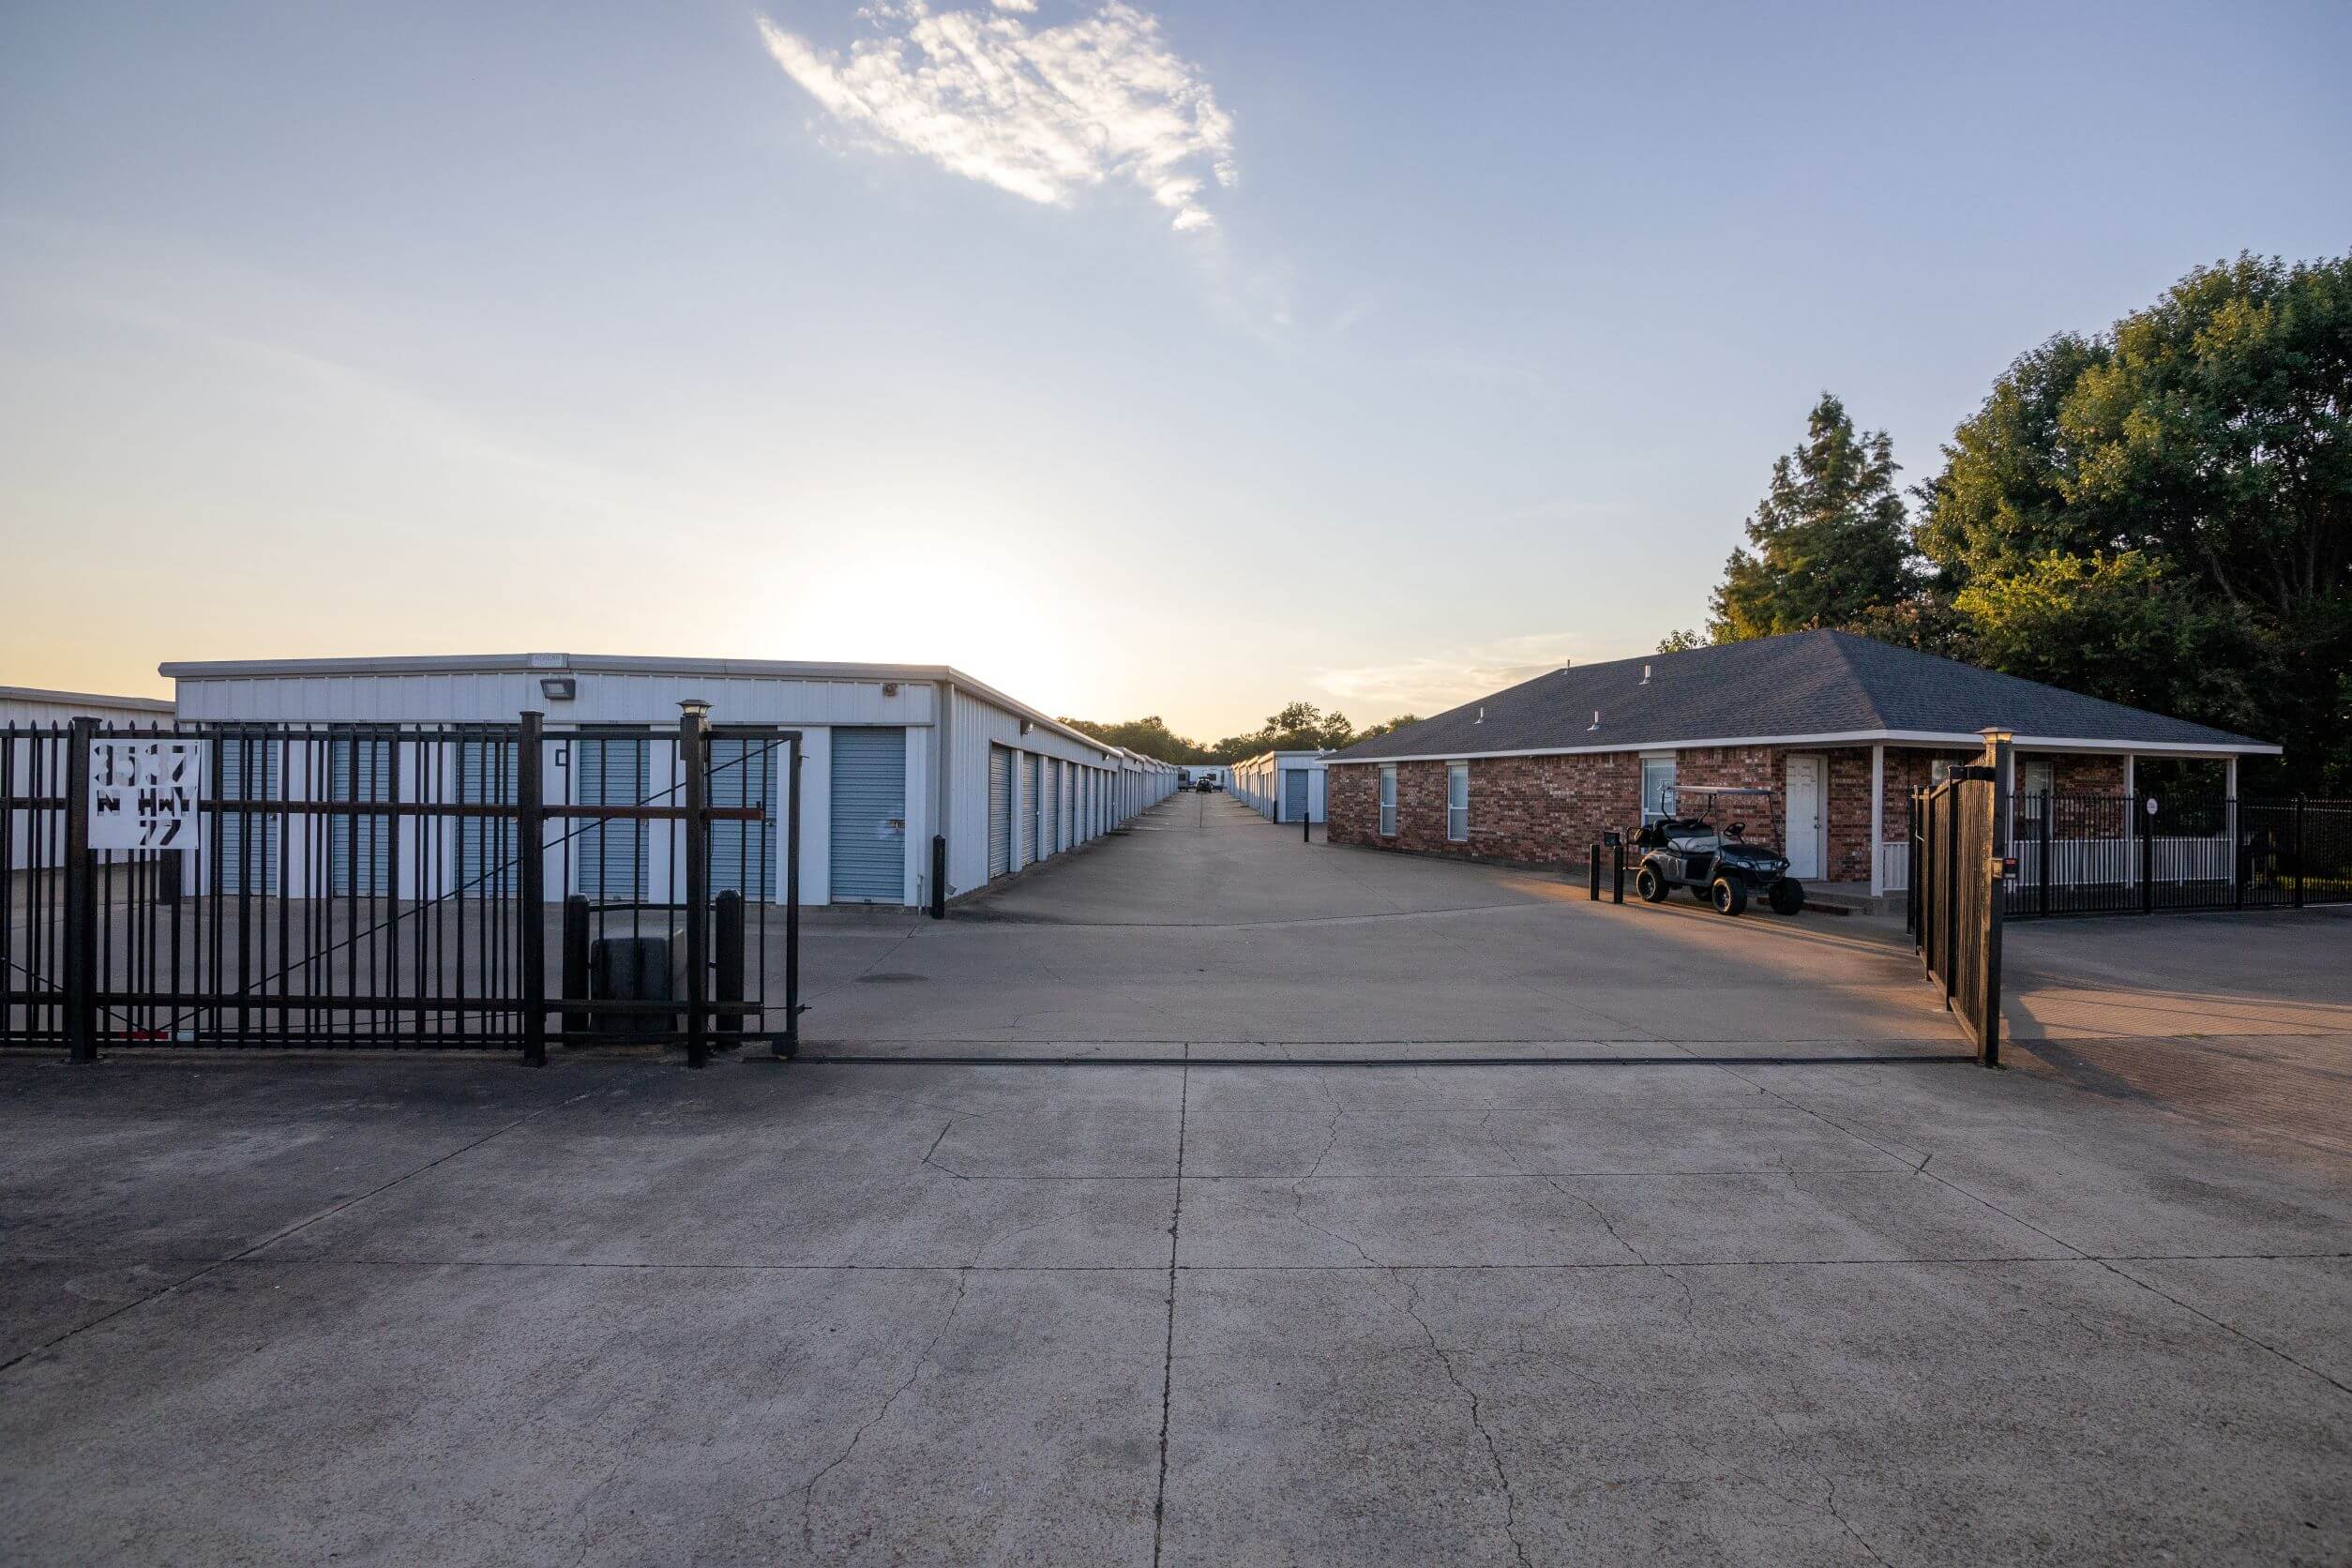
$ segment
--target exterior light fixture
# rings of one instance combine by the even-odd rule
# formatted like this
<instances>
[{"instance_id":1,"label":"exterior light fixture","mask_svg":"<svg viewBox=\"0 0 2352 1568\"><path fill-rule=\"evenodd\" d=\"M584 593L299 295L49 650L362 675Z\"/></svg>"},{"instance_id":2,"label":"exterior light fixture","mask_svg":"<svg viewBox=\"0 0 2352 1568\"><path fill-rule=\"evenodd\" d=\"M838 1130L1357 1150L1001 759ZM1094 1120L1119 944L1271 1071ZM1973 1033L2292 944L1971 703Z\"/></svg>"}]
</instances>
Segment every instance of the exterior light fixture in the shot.
<instances>
[{"instance_id":1,"label":"exterior light fixture","mask_svg":"<svg viewBox=\"0 0 2352 1568\"><path fill-rule=\"evenodd\" d=\"M1987 746L1991 746L2009 743L2014 740L2014 731L2009 728L1998 726L1988 726L1978 731Z\"/></svg>"},{"instance_id":2,"label":"exterior light fixture","mask_svg":"<svg viewBox=\"0 0 2352 1568\"><path fill-rule=\"evenodd\" d=\"M707 700L696 699L687 699L678 701L682 714L699 718L707 718L713 706Z\"/></svg>"},{"instance_id":3,"label":"exterior light fixture","mask_svg":"<svg viewBox=\"0 0 2352 1568\"><path fill-rule=\"evenodd\" d=\"M541 678L539 685L543 697L551 701L567 701L575 700L577 695L577 681L572 676Z\"/></svg>"},{"instance_id":4,"label":"exterior light fixture","mask_svg":"<svg viewBox=\"0 0 2352 1568\"><path fill-rule=\"evenodd\" d=\"M882 685L882 695L886 698L897 696L899 689L899 683L893 681L887 681Z\"/></svg>"}]
</instances>

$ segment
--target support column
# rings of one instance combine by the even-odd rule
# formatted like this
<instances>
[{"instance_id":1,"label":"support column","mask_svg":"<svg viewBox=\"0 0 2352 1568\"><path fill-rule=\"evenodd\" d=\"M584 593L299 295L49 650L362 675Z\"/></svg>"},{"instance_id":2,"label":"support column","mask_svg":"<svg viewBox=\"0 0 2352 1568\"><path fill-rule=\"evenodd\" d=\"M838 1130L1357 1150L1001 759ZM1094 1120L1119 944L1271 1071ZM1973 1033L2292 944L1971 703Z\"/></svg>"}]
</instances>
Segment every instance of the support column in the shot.
<instances>
[{"instance_id":1,"label":"support column","mask_svg":"<svg viewBox=\"0 0 2352 1568\"><path fill-rule=\"evenodd\" d=\"M1868 860L1869 891L1873 898L1881 896L1884 890L1882 874L1884 810L1884 743L1876 743L1871 748L1869 835L1870 842Z\"/></svg>"}]
</instances>

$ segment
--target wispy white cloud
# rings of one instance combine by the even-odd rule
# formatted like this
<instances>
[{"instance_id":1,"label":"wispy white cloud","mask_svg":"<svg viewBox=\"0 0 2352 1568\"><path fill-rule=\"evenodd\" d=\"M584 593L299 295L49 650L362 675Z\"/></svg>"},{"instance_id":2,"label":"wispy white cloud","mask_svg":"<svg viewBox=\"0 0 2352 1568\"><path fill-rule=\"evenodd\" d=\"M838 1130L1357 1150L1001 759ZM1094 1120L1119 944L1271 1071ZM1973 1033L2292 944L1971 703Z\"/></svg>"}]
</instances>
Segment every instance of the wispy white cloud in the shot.
<instances>
[{"instance_id":1,"label":"wispy white cloud","mask_svg":"<svg viewBox=\"0 0 2352 1568\"><path fill-rule=\"evenodd\" d=\"M923 0L908 0L866 10L877 35L855 41L846 55L819 48L762 17L758 23L767 48L783 69L839 122L885 144L920 154L952 172L1041 204L1068 205L1082 190L1114 181L1132 182L1171 213L1178 232L1208 230L1215 220L1203 198L1235 181L1232 125L1196 68L1168 50L1155 16L1116 0L1079 19L1051 26L1024 20L1037 0L992 0L993 10L934 10Z\"/></svg>"},{"instance_id":2,"label":"wispy white cloud","mask_svg":"<svg viewBox=\"0 0 2352 1568\"><path fill-rule=\"evenodd\" d=\"M1573 657L1591 657L1588 641L1575 633L1530 634L1441 650L1395 662L1322 670L1317 677L1322 689L1364 711L1350 716L1369 723L1403 711L1427 716L1558 669Z\"/></svg>"}]
</instances>

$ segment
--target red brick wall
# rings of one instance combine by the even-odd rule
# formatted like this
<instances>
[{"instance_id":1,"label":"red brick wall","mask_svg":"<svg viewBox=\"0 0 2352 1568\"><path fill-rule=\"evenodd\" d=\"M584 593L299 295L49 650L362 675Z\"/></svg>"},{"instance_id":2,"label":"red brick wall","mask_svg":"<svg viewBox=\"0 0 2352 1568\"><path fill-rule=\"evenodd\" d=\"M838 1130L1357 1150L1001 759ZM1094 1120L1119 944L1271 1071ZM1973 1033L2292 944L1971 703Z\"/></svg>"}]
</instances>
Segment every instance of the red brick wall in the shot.
<instances>
[{"instance_id":1,"label":"red brick wall","mask_svg":"<svg viewBox=\"0 0 2352 1568\"><path fill-rule=\"evenodd\" d=\"M1335 765L1327 772L1330 841L1525 864L1582 864L1588 847L1606 829L1627 829L1638 822L1640 767L1636 753L1608 753L1561 757L1473 759L1470 763L1469 839L1461 844L1445 839L1445 762L1422 761L1397 763L1397 834L1383 839L1378 833L1379 765Z\"/></svg>"},{"instance_id":2,"label":"red brick wall","mask_svg":"<svg viewBox=\"0 0 2352 1568\"><path fill-rule=\"evenodd\" d=\"M1640 754L1631 751L1559 757L1475 759L1470 761L1470 839L1465 845L1445 840L1445 762L1397 763L1397 835L1388 839L1378 836L1378 764L1338 764L1327 772L1331 841L1524 864L1580 864L1588 846L1606 830L1630 830L1639 822ZM1772 792L1769 807L1740 809L1750 841L1782 849L1787 757L1793 750L1822 755L1827 761L1825 882L1864 883L1870 880L1870 747L1692 747L1676 752L1678 786L1763 787ZM1902 843L1907 832L1909 792L1931 783L1934 761L1974 762L1980 751L1889 746L1885 750L1881 825L1884 842ZM2120 757L2060 753L2053 772L2059 793L2119 793L2123 774ZM1729 804L1717 814L1735 820Z\"/></svg>"}]
</instances>

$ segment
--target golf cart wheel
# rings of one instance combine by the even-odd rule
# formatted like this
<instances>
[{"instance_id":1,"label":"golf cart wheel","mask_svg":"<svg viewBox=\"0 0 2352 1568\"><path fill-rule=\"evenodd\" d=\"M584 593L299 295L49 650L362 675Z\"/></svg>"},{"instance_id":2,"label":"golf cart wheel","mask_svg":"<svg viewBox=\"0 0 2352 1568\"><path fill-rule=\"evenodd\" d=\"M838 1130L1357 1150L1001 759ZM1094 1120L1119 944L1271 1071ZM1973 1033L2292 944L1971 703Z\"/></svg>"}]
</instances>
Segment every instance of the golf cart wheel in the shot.
<instances>
[{"instance_id":1,"label":"golf cart wheel","mask_svg":"<svg viewBox=\"0 0 2352 1568\"><path fill-rule=\"evenodd\" d=\"M1711 886L1711 901L1716 911L1724 915L1736 916L1743 913L1748 900L1748 894L1744 884L1730 877L1718 877Z\"/></svg>"},{"instance_id":2,"label":"golf cart wheel","mask_svg":"<svg viewBox=\"0 0 2352 1568\"><path fill-rule=\"evenodd\" d=\"M1668 891L1661 875L1654 867L1645 864L1638 868L1636 879L1636 890L1638 897L1643 901L1655 904L1665 901Z\"/></svg>"},{"instance_id":3,"label":"golf cart wheel","mask_svg":"<svg viewBox=\"0 0 2352 1568\"><path fill-rule=\"evenodd\" d=\"M1804 893L1802 883L1795 879L1784 877L1775 882L1768 893L1770 906L1776 914L1793 916L1802 911L1804 901Z\"/></svg>"}]
</instances>

